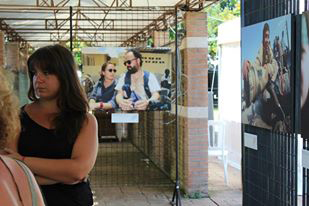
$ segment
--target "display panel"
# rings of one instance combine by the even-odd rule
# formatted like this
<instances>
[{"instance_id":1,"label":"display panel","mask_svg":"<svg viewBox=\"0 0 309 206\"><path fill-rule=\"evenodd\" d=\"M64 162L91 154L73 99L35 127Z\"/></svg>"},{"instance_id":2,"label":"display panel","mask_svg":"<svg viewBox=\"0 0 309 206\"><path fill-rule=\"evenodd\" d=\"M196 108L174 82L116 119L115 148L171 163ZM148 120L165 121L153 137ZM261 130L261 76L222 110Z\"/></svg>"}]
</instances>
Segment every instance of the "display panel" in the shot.
<instances>
[{"instance_id":1,"label":"display panel","mask_svg":"<svg viewBox=\"0 0 309 206\"><path fill-rule=\"evenodd\" d=\"M292 132L293 103L291 75L292 75L291 36L291 14L246 27L242 28L242 44L241 42L242 67L242 123L258 127L269 129L280 132Z\"/></svg>"},{"instance_id":2,"label":"display panel","mask_svg":"<svg viewBox=\"0 0 309 206\"><path fill-rule=\"evenodd\" d=\"M113 97L116 104L113 109L123 110L127 111L146 110L154 111L155 110L170 110L171 106L171 93L172 81L171 77L172 57L170 49L166 48L159 49L143 48L109 48L89 47L82 49L82 59L83 63L82 68L84 79L90 79L94 84L91 89L86 89L89 99L93 98L97 101L95 102L102 101L92 95L96 92L97 95L104 95L104 92L108 92L108 81L112 80L115 93L115 95L110 97L110 99L104 99L103 104L110 102ZM114 67L111 66L103 72L101 66L108 62L112 63ZM109 71L113 71L113 75L109 75ZM99 83L101 88L97 89Z\"/></svg>"}]
</instances>

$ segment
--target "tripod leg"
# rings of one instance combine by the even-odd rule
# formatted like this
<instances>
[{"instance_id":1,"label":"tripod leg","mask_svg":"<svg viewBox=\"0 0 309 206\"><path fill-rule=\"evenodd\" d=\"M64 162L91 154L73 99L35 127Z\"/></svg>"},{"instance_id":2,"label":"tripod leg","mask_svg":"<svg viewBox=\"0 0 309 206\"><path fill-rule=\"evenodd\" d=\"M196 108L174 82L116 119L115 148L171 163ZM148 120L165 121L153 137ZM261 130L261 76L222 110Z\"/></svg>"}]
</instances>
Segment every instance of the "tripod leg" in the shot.
<instances>
[{"instance_id":1,"label":"tripod leg","mask_svg":"<svg viewBox=\"0 0 309 206\"><path fill-rule=\"evenodd\" d=\"M181 206L181 197L179 184L180 183L176 182L173 194L172 202L171 200L170 203L172 206L176 205L177 206Z\"/></svg>"},{"instance_id":2,"label":"tripod leg","mask_svg":"<svg viewBox=\"0 0 309 206\"><path fill-rule=\"evenodd\" d=\"M177 197L176 202L177 200L176 205L177 206L181 206L182 205L181 202L181 197L179 187L177 190Z\"/></svg>"},{"instance_id":3,"label":"tripod leg","mask_svg":"<svg viewBox=\"0 0 309 206\"><path fill-rule=\"evenodd\" d=\"M176 186L175 186L173 194L173 197L171 201L170 202L171 205L175 205L176 189Z\"/></svg>"}]
</instances>

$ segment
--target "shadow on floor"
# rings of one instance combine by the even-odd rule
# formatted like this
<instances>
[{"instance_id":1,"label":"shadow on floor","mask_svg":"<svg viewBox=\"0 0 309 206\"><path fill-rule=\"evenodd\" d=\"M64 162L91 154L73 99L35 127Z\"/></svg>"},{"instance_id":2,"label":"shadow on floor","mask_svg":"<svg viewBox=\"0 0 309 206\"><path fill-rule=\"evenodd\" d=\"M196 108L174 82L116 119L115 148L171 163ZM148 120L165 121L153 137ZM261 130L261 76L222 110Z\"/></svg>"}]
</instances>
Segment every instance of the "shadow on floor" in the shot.
<instances>
[{"instance_id":1,"label":"shadow on floor","mask_svg":"<svg viewBox=\"0 0 309 206\"><path fill-rule=\"evenodd\" d=\"M90 177L95 200L95 205L104 206L169 206L172 198L174 188L170 181L165 176L149 163L147 159L132 146L126 143L116 144L118 143L109 143L107 144L100 144L100 150L96 165ZM209 165L209 192L210 198L193 199L185 198L181 198L182 205L187 206L214 206L218 205L237 206L241 205L242 194L241 187L241 175L240 171L231 167L228 168L229 180L228 185L224 184L223 168L219 161L215 159L210 159ZM126 152L122 153L124 149Z\"/></svg>"}]
</instances>

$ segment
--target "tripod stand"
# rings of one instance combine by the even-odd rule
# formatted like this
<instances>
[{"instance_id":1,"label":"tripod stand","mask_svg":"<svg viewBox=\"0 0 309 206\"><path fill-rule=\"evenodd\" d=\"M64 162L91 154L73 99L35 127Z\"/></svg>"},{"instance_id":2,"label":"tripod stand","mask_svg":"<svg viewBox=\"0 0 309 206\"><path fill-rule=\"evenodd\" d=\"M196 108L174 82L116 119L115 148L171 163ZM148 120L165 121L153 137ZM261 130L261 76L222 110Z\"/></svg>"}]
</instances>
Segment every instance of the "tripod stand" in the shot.
<instances>
[{"instance_id":1,"label":"tripod stand","mask_svg":"<svg viewBox=\"0 0 309 206\"><path fill-rule=\"evenodd\" d=\"M181 206L181 197L180 190L179 171L179 143L178 124L178 99L179 79L181 78L179 70L179 63L178 65L179 57L179 45L178 38L177 23L178 23L177 19L178 17L177 8L176 6L175 13L175 54L176 52L175 58L176 78L176 86L175 97L176 95L175 104L175 110L176 122L175 120L176 128L176 146L175 144L176 150L176 175L175 186L172 201L169 203L172 205Z\"/></svg>"}]
</instances>

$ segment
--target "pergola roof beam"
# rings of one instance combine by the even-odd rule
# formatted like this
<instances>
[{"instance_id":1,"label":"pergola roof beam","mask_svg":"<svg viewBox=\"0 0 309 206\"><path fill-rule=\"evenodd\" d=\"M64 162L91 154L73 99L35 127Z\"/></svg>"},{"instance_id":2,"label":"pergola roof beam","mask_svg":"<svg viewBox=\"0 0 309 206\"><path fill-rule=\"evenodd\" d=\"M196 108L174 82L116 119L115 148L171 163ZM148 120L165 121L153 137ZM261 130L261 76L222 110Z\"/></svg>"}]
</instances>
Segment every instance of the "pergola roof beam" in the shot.
<instances>
[{"instance_id":1,"label":"pergola roof beam","mask_svg":"<svg viewBox=\"0 0 309 206\"><path fill-rule=\"evenodd\" d=\"M137 1L128 0L36 0L37 5L32 5L28 1L24 3L24 0L11 0L13 3L0 4L0 21L4 22L11 27L6 32L11 34L10 39L17 39L18 33L21 38L34 42L37 41L51 42L68 40L69 24L70 8L73 8L73 38L78 38L82 41L105 42L117 40L113 42L122 42L122 45L133 45L137 42L146 41L153 31L167 31L170 26L174 27L175 21L175 6L188 11L199 11L219 0L180 0L177 4L176 0L165 1L161 0L135 0ZM165 6L155 6L161 4ZM17 33L12 36L12 32ZM20 4L12 5L17 2Z\"/></svg>"},{"instance_id":2,"label":"pergola roof beam","mask_svg":"<svg viewBox=\"0 0 309 206\"><path fill-rule=\"evenodd\" d=\"M141 29L137 28L117 28L109 29L111 28L107 28L103 29L100 29L100 31L129 31L127 30L132 31L138 31ZM17 31L20 30L35 31L46 30L46 28L15 28L13 29ZM81 28L77 28L79 29L73 28L73 30L86 30L95 31L98 29L91 27L85 27ZM48 29L47 30L47 31L58 30L66 30L70 29L69 26L68 28L54 29L56 28Z\"/></svg>"},{"instance_id":3,"label":"pergola roof beam","mask_svg":"<svg viewBox=\"0 0 309 206\"><path fill-rule=\"evenodd\" d=\"M137 19L127 18L109 18L104 20L109 21L142 21L153 21L153 19L151 18L141 18ZM6 21L11 20L17 21L24 20L43 20L41 21L49 20L53 20L55 19L38 18L27 18L10 17L6 18L0 18L1 19ZM80 14L86 18L82 19L79 19L79 21L102 21L102 19L100 18L91 18L87 16L84 16L86 14L82 13ZM64 18L59 18L57 20L59 21L68 20ZM156 20L164 20L163 18L159 18Z\"/></svg>"},{"instance_id":4,"label":"pergola roof beam","mask_svg":"<svg viewBox=\"0 0 309 206\"><path fill-rule=\"evenodd\" d=\"M79 6L72 6L73 10L77 10L86 11L90 10L91 11L102 11L102 9L107 9L107 8L111 11L150 11L148 10L158 11L173 10L174 6L163 6L157 7L153 6L147 7L149 6L131 7L107 7L83 6L77 7ZM0 11L14 11L23 10L23 11L27 10L27 12L32 10L33 11L51 11L55 10L64 11L69 11L70 7L66 6L62 7L51 7L37 6L39 7L34 6L16 5L6 5L0 4Z\"/></svg>"}]
</instances>

